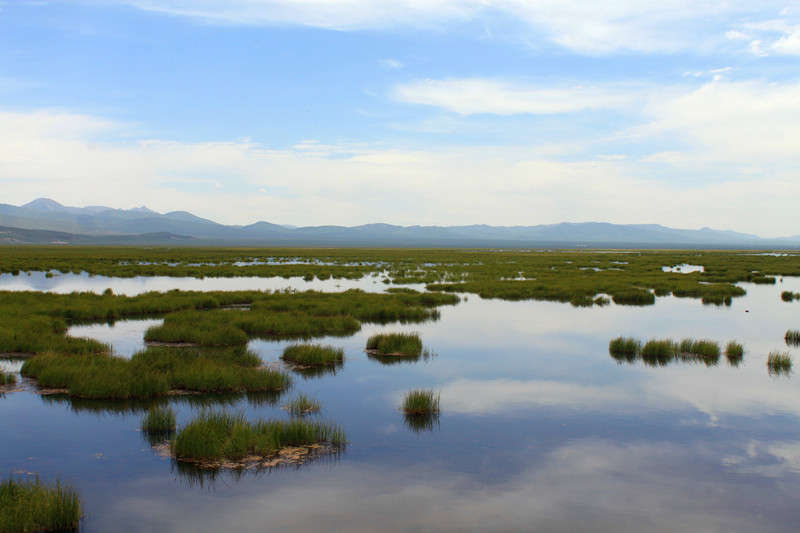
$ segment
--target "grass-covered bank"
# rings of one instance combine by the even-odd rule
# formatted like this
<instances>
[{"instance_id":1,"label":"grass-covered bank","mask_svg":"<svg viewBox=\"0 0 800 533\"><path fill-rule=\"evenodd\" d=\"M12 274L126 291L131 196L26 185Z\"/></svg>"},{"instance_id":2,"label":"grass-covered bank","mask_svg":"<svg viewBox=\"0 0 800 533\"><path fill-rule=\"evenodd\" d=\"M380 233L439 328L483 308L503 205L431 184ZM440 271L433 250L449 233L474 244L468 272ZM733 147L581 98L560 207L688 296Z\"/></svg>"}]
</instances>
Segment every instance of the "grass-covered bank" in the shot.
<instances>
[{"instance_id":1,"label":"grass-covered bank","mask_svg":"<svg viewBox=\"0 0 800 533\"><path fill-rule=\"evenodd\" d=\"M38 477L32 480L20 480L13 478L0 481L0 533L52 532L78 530L83 514L81 497L73 487L57 480L53 483L42 483Z\"/></svg>"}]
</instances>

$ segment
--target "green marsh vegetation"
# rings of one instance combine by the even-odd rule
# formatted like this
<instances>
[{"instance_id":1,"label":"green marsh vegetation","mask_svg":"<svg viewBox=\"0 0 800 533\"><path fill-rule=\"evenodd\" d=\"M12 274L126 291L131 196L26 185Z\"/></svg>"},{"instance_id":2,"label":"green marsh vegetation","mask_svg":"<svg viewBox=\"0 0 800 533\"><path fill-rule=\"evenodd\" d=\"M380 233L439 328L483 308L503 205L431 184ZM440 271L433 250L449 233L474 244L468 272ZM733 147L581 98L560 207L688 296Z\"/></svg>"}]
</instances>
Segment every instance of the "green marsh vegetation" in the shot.
<instances>
[{"instance_id":1,"label":"green marsh vegetation","mask_svg":"<svg viewBox=\"0 0 800 533\"><path fill-rule=\"evenodd\" d=\"M769 374L773 376L788 375L791 373L792 364L792 360L790 356L787 352L780 352L774 351L769 353L767 361L767 366Z\"/></svg>"},{"instance_id":2,"label":"green marsh vegetation","mask_svg":"<svg viewBox=\"0 0 800 533\"><path fill-rule=\"evenodd\" d=\"M388 356L395 356L420 357L423 352L423 348L420 333L386 333L384 334L376 334L369 337L366 343L366 350L377 355Z\"/></svg>"},{"instance_id":3,"label":"green marsh vegetation","mask_svg":"<svg viewBox=\"0 0 800 533\"><path fill-rule=\"evenodd\" d=\"M320 412L322 405L319 401L303 393L299 393L299 394L286 403L283 407L292 417L301 417L310 414Z\"/></svg>"},{"instance_id":4,"label":"green marsh vegetation","mask_svg":"<svg viewBox=\"0 0 800 533\"><path fill-rule=\"evenodd\" d=\"M273 369L260 367L260 357L242 348L218 349L214 350L204 349L162 347L150 347L133 355L130 360L107 355L87 355L65 356L58 354L40 354L23 363L22 374L37 379L40 387L48 389L65 389L70 395L87 398L110 399L124 399L147 398L179 391L211 393L262 392L283 390L290 384L289 377L284 373Z\"/></svg>"},{"instance_id":5,"label":"green marsh vegetation","mask_svg":"<svg viewBox=\"0 0 800 533\"><path fill-rule=\"evenodd\" d=\"M785 337L785 341L787 345L794 346L800 346L800 330L787 330Z\"/></svg>"},{"instance_id":6,"label":"green marsh vegetation","mask_svg":"<svg viewBox=\"0 0 800 533\"><path fill-rule=\"evenodd\" d=\"M0 370L0 386L8 385L12 385L16 383L16 374L13 372L7 372L1 369Z\"/></svg>"},{"instance_id":7,"label":"green marsh vegetation","mask_svg":"<svg viewBox=\"0 0 800 533\"><path fill-rule=\"evenodd\" d=\"M704 339L698 340L687 338L679 342L669 339L651 339L644 343L636 339L628 337L619 337L609 341L609 353L616 361L631 363L640 361L649 366L664 366L677 362L700 362L708 366L716 366L719 362L723 350L718 342ZM730 364L735 367L741 362L744 352L743 346L735 341L731 341L726 344L725 354Z\"/></svg>"},{"instance_id":8,"label":"green marsh vegetation","mask_svg":"<svg viewBox=\"0 0 800 533\"><path fill-rule=\"evenodd\" d=\"M415 293L370 294L359 291L331 294L315 292L297 293L268 293L249 291L200 293L173 291L165 293L147 293L132 298L113 294L74 293L66 295L28 292L6 292L0 303L0 352L32 355L23 367L23 375L36 378L42 387L68 389L69 394L82 397L126 399L156 396L179 390L214 393L243 392L251 393L280 390L288 384L287 376L258 367L260 359L243 347L252 338L311 338L315 336L348 335L360 329L362 320L430 320L438 317L436 306L457 303L458 296ZM169 344L165 346L151 346L127 360L112 356L109 346L90 339L81 339L65 336L69 324L102 321L131 316L164 316L164 324L147 330L146 340ZM223 305L246 305L252 309L233 312L221 309ZM195 348L178 348L170 344L192 344Z\"/></svg>"},{"instance_id":9,"label":"green marsh vegetation","mask_svg":"<svg viewBox=\"0 0 800 533\"><path fill-rule=\"evenodd\" d=\"M12 478L0 481L0 533L52 532L79 529L83 515L82 502L77 491L69 485L57 481L49 484L41 482L38 476L32 480L19 480Z\"/></svg>"},{"instance_id":10,"label":"green marsh vegetation","mask_svg":"<svg viewBox=\"0 0 800 533\"><path fill-rule=\"evenodd\" d=\"M177 460L193 462L203 465L218 466L219 461L240 461L249 457L271 458L286 448L319 448L337 450L347 445L346 435L340 427L333 423L301 418L294 418L288 421L269 419L252 422L246 420L243 414L233 414L222 412L203 412L198 415L177 432L172 442L172 451Z\"/></svg>"},{"instance_id":11,"label":"green marsh vegetation","mask_svg":"<svg viewBox=\"0 0 800 533\"><path fill-rule=\"evenodd\" d=\"M151 407L141 421L141 427L142 431L151 434L167 434L173 432L176 428L176 415L174 410L170 407Z\"/></svg>"},{"instance_id":12,"label":"green marsh vegetation","mask_svg":"<svg viewBox=\"0 0 800 533\"><path fill-rule=\"evenodd\" d=\"M736 340L731 340L726 344L725 353L727 359L730 365L735 367L739 365L743 359L744 353L744 348L742 344L735 341Z\"/></svg>"},{"instance_id":13,"label":"green marsh vegetation","mask_svg":"<svg viewBox=\"0 0 800 533\"><path fill-rule=\"evenodd\" d=\"M431 389L411 389L403 395L401 409L404 414L410 416L426 416L435 414L440 412L440 394Z\"/></svg>"},{"instance_id":14,"label":"green marsh vegetation","mask_svg":"<svg viewBox=\"0 0 800 533\"><path fill-rule=\"evenodd\" d=\"M553 300L583 306L591 302L599 306L598 295L606 295L624 305L648 305L656 297L672 294L679 297L698 298L707 304L728 305L746 290L735 283L775 283L775 276L800 276L800 254L765 255L731 251L671 251L661 250L608 252L587 250L564 251L459 249L375 249L219 248L158 248L147 250L133 248L31 247L8 246L0 259L0 272L56 271L111 276L231 277L240 276L299 278L313 276L319 279L359 279L366 276L386 276L390 284L424 283L431 290L478 294L486 298ZM683 264L703 266L702 271L688 273L666 272L661 269Z\"/></svg>"},{"instance_id":15,"label":"green marsh vegetation","mask_svg":"<svg viewBox=\"0 0 800 533\"><path fill-rule=\"evenodd\" d=\"M344 349L328 345L312 344L295 344L285 347L280 359L296 364L306 366L312 366L339 365L343 364L344 358Z\"/></svg>"},{"instance_id":16,"label":"green marsh vegetation","mask_svg":"<svg viewBox=\"0 0 800 533\"><path fill-rule=\"evenodd\" d=\"M797 293L789 291L782 291L781 295L781 299L786 302L791 302L796 300L800 300L800 293Z\"/></svg>"}]
</instances>

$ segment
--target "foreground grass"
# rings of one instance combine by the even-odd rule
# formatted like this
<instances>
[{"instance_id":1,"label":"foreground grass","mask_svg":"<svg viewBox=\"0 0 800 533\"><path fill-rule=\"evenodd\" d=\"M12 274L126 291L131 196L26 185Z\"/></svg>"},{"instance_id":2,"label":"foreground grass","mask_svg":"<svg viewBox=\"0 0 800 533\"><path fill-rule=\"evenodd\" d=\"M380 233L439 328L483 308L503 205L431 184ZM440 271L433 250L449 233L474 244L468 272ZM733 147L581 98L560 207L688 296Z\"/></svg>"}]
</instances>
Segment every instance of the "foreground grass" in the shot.
<instances>
[{"instance_id":1,"label":"foreground grass","mask_svg":"<svg viewBox=\"0 0 800 533\"><path fill-rule=\"evenodd\" d=\"M412 389L405 393L402 400L401 410L407 415L415 416L422 415L431 415L440 412L440 394L431 389Z\"/></svg>"},{"instance_id":2,"label":"foreground grass","mask_svg":"<svg viewBox=\"0 0 800 533\"><path fill-rule=\"evenodd\" d=\"M239 460L249 456L267 457L273 455L283 448L320 445L338 448L346 445L346 436L343 430L335 424L297 418L287 421L270 419L250 422L245 419L243 414L205 412L200 414L177 432L172 442L172 451L177 459L198 462L224 460Z\"/></svg>"},{"instance_id":3,"label":"foreground grass","mask_svg":"<svg viewBox=\"0 0 800 533\"><path fill-rule=\"evenodd\" d=\"M51 484L42 483L37 476L35 480L19 481L12 478L0 482L0 533L48 532L77 529L83 515L81 498L75 489L58 481Z\"/></svg>"},{"instance_id":4,"label":"foreground grass","mask_svg":"<svg viewBox=\"0 0 800 533\"><path fill-rule=\"evenodd\" d=\"M389 333L387 334L377 334L369 337L366 344L366 349L380 355L415 356L421 356L423 348L420 334L416 333Z\"/></svg>"},{"instance_id":5,"label":"foreground grass","mask_svg":"<svg viewBox=\"0 0 800 533\"><path fill-rule=\"evenodd\" d=\"M336 365L343 363L344 359L344 349L335 347L316 344L294 344L285 348L281 357L283 360L302 365L309 366Z\"/></svg>"}]
</instances>

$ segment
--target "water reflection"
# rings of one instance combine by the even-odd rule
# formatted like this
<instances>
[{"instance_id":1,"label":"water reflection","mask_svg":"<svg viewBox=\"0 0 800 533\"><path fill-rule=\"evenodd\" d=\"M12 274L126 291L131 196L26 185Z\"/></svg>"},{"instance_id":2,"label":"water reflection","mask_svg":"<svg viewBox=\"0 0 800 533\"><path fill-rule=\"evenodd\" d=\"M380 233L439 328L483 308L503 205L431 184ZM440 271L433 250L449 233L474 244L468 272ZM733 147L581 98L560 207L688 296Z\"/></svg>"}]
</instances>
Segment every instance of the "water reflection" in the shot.
<instances>
[{"instance_id":1,"label":"water reflection","mask_svg":"<svg viewBox=\"0 0 800 533\"><path fill-rule=\"evenodd\" d=\"M234 468L200 466L191 462L182 461L172 458L171 463L171 471L181 482L189 487L202 489L211 492L216 490L218 484L229 486L245 481L251 481L255 478L267 476L279 471L294 471L305 470L320 466L333 466L339 463L345 451L343 448L338 450L326 450L306 456L300 462L282 462L278 460L271 461L267 459L262 463L254 462L248 465ZM158 445L162 451L167 451L163 445Z\"/></svg>"},{"instance_id":2,"label":"water reflection","mask_svg":"<svg viewBox=\"0 0 800 533\"><path fill-rule=\"evenodd\" d=\"M370 351L366 352L368 360L386 366L396 365L413 364L421 361L426 362L437 355L423 349L423 352L419 355L388 355L376 353Z\"/></svg>"},{"instance_id":3,"label":"water reflection","mask_svg":"<svg viewBox=\"0 0 800 533\"><path fill-rule=\"evenodd\" d=\"M404 414L404 421L407 428L418 434L432 432L437 429L440 429L440 413L431 413L429 414L420 414L416 415Z\"/></svg>"},{"instance_id":4,"label":"water reflection","mask_svg":"<svg viewBox=\"0 0 800 533\"><path fill-rule=\"evenodd\" d=\"M366 276L358 280L344 279L306 279L302 277L271 277L198 278L157 276L139 276L127 278L92 276L84 272L77 274L71 273L59 274L48 277L46 272L32 272L24 276L14 276L10 274L0 274L0 290L11 291L39 291L66 294L74 292L93 292L99 294L110 288L117 295L133 296L153 291L162 292L177 289L183 291L242 291L249 290L272 291L298 291L315 290L329 292L342 292L352 289L378 293L385 292L390 286L383 281L388 279L385 274L376 277ZM424 284L411 284L403 286L424 292L425 288Z\"/></svg>"},{"instance_id":5,"label":"water reflection","mask_svg":"<svg viewBox=\"0 0 800 533\"><path fill-rule=\"evenodd\" d=\"M231 408L249 405L256 407L277 406L284 391L253 393L183 394L161 396L145 399L121 400L106 400L75 397L67 394L40 394L42 402L46 404L67 406L74 413L87 413L99 416L116 416L143 415L150 409L154 407L181 406L196 410L215 408Z\"/></svg>"},{"instance_id":6,"label":"water reflection","mask_svg":"<svg viewBox=\"0 0 800 533\"><path fill-rule=\"evenodd\" d=\"M325 377L335 376L344 366L344 362L336 362L335 364L310 366L292 365L289 366L291 372L306 379L317 379Z\"/></svg>"}]
</instances>

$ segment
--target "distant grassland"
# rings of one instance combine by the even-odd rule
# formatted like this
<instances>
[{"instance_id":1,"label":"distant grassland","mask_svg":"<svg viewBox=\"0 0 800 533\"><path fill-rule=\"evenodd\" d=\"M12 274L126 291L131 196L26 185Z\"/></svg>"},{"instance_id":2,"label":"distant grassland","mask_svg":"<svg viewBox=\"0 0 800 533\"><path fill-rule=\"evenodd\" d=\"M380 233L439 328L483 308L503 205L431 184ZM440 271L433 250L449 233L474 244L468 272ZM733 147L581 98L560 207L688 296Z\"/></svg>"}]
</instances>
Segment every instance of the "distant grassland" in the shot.
<instances>
[{"instance_id":1,"label":"distant grassland","mask_svg":"<svg viewBox=\"0 0 800 533\"><path fill-rule=\"evenodd\" d=\"M280 249L263 248L169 249L38 247L2 247L0 272L23 276L30 271L84 272L110 276L273 276L315 278L381 276L386 284L425 284L430 292L420 292L401 286L390 287L385 295L353 290L342 292L182 291L154 292L128 297L107 292L62 294L0 291L0 353L37 355L25 365L22 372L54 387L67 388L74 397L109 398L147 398L177 390L228 392L276 390L286 387L286 376L274 376L255 367L259 364L243 348L251 338L308 340L316 337L354 334L365 323L412 323L438 319L440 307L461 302L456 292L474 293L486 298L552 300L579 306L605 305L611 299L618 305L652 305L660 296L699 298L705 303L729 305L733 298L746 294L735 282L775 283L778 276L800 275L800 254L771 255L716 251L623 251ZM97 341L65 336L70 324L109 321L130 317L164 317L164 324L147 330L146 340L169 343L188 343L204 350L202 354L150 348L127 362L110 355L110 347ZM688 274L665 272L662 268L684 264L703 266L702 271ZM235 311L222 309L231 305L247 306Z\"/></svg>"},{"instance_id":2,"label":"distant grassland","mask_svg":"<svg viewBox=\"0 0 800 533\"><path fill-rule=\"evenodd\" d=\"M173 248L3 247L0 257L0 272L18 274L30 271L57 271L121 277L144 276L199 277L298 277L306 279L359 279L365 276L385 275L386 283L399 284L424 283L429 290L473 293L487 298L552 300L587 306L603 303L597 295L607 295L620 305L650 305L657 296L698 298L709 304L730 304L733 298L744 295L746 290L733 285L738 282L775 284L775 276L800 276L800 255L795 253L768 255L750 252L721 251L567 251L456 249L386 249L210 248ZM704 271L686 274L661 271L663 267L673 267L682 264L700 265Z\"/></svg>"}]
</instances>

